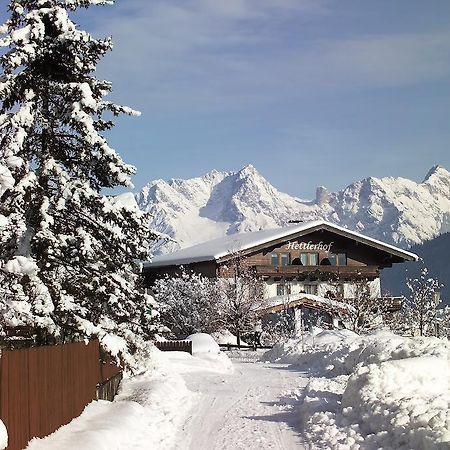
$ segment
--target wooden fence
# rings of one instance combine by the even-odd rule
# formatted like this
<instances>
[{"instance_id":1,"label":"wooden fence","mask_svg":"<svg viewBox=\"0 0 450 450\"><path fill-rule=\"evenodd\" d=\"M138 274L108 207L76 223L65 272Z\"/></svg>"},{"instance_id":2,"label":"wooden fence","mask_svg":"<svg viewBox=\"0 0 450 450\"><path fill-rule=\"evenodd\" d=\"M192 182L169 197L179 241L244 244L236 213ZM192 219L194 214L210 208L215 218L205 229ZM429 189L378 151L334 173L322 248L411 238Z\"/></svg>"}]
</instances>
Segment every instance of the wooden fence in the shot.
<instances>
[{"instance_id":1,"label":"wooden fence","mask_svg":"<svg viewBox=\"0 0 450 450\"><path fill-rule=\"evenodd\" d=\"M226 348L227 350L236 349L247 349L255 351L258 349L271 349L274 347L271 345L261 345L255 344L249 345L245 344L245 345L241 344L241 345L226 343L228 344L219 344L220 348L222 349Z\"/></svg>"},{"instance_id":2,"label":"wooden fence","mask_svg":"<svg viewBox=\"0 0 450 450\"><path fill-rule=\"evenodd\" d=\"M99 341L92 341L88 344L76 343L44 347L38 347L9 351L2 351L0 362L0 417L7 427L9 439L8 450L22 450L32 437L44 437L70 421L81 413L87 404L98 397L98 386L113 379L121 371L115 365L100 363ZM108 391L109 387L103 389Z\"/></svg>"},{"instance_id":3,"label":"wooden fence","mask_svg":"<svg viewBox=\"0 0 450 450\"><path fill-rule=\"evenodd\" d=\"M162 351L176 351L187 352L191 354L192 356L192 341L161 341L155 343L156 347Z\"/></svg>"}]
</instances>

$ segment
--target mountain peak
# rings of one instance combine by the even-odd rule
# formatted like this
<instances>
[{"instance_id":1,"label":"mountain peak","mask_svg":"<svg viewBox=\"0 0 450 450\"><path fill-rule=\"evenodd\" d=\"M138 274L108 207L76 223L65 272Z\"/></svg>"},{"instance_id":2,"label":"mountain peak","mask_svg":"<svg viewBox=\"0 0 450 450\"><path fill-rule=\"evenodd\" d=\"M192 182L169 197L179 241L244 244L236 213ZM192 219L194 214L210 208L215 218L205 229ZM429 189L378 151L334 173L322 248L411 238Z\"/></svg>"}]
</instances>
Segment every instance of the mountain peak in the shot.
<instances>
[{"instance_id":1,"label":"mountain peak","mask_svg":"<svg viewBox=\"0 0 450 450\"><path fill-rule=\"evenodd\" d=\"M435 165L429 170L424 179L423 182L424 183L428 181L436 176L441 177L448 177L450 176L450 172L447 171L443 166L439 165Z\"/></svg>"},{"instance_id":2,"label":"mountain peak","mask_svg":"<svg viewBox=\"0 0 450 450\"><path fill-rule=\"evenodd\" d=\"M398 177L368 178L353 183L338 192L330 192L322 186L317 188L315 201L306 201L280 192L256 170L254 166L249 164L237 171L225 172L214 170L201 177L182 180L169 184L161 180L150 183L136 197L141 208L152 215L150 227L171 236L175 241L157 243L153 253L163 253L229 234L283 226L294 218L303 221L324 219L351 229L359 230L367 235L393 244L406 246L425 241L450 230L450 173L441 166L435 166L428 173L424 184Z\"/></svg>"},{"instance_id":3,"label":"mountain peak","mask_svg":"<svg viewBox=\"0 0 450 450\"><path fill-rule=\"evenodd\" d=\"M200 178L204 179L202 180L208 180L212 181L222 179L228 175L228 173L226 172L219 171L215 169L213 169Z\"/></svg>"},{"instance_id":4,"label":"mountain peak","mask_svg":"<svg viewBox=\"0 0 450 450\"><path fill-rule=\"evenodd\" d=\"M251 164L247 164L237 173L241 175L241 176L245 176L254 175L260 176L260 175L256 168Z\"/></svg>"}]
</instances>

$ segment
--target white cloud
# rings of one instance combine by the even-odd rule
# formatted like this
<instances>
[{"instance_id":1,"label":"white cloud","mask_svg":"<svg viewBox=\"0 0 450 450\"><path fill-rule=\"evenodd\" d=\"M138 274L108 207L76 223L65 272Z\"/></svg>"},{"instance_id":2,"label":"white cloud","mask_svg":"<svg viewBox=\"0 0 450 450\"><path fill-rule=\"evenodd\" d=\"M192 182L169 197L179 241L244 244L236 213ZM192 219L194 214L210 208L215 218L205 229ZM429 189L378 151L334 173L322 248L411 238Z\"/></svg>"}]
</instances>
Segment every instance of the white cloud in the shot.
<instances>
[{"instance_id":1,"label":"white cloud","mask_svg":"<svg viewBox=\"0 0 450 450\"><path fill-rule=\"evenodd\" d=\"M95 34L112 34L117 45L114 54L107 57L101 71L114 80L119 91L127 90L125 98L140 108L174 110L207 111L269 104L274 101L297 98L330 90L337 91L367 88L394 87L436 80L450 75L450 32L434 32L369 35L361 34L348 38L319 37L301 31L304 20L319 20L325 14L332 12L331 2L306 0L193 0L167 1L127 0L127 4L116 6L118 16L112 21L103 22ZM289 30L296 22L301 32Z\"/></svg>"}]
</instances>

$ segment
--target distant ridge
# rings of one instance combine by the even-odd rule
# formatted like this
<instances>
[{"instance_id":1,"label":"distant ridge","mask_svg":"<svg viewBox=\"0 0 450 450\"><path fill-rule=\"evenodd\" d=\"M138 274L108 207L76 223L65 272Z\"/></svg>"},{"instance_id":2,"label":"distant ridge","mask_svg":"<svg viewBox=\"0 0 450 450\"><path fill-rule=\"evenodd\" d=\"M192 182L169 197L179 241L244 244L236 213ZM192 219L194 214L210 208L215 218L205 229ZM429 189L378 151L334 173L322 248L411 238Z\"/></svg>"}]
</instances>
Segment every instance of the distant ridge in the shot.
<instances>
[{"instance_id":1,"label":"distant ridge","mask_svg":"<svg viewBox=\"0 0 450 450\"><path fill-rule=\"evenodd\" d=\"M309 201L280 192L273 186L252 166L248 165L236 172L221 172L214 170L201 177L189 179L156 180L147 184L135 197L140 208L151 213L152 217L150 227L173 238L176 242L159 242L154 249L155 253L164 253L229 234L284 226L291 220L309 220L324 219L373 237L405 248L431 239L450 230L450 173L442 166L434 166L427 174L423 182L419 183L401 177L369 178L353 183L338 192L329 192L323 187L317 188L316 199Z\"/></svg>"},{"instance_id":2,"label":"distant ridge","mask_svg":"<svg viewBox=\"0 0 450 450\"><path fill-rule=\"evenodd\" d=\"M430 276L438 279L440 283L444 285L441 293L441 297L446 304L450 304L450 264L448 264L450 249L450 233L446 233L431 240L419 245L415 245L411 247L411 251L417 254L423 260L423 264L409 263L395 265L389 269L385 269L382 273L383 284L384 290L396 295L409 295L409 291L406 287L406 279L411 278L413 279L419 276L422 267L427 267L429 271Z\"/></svg>"}]
</instances>

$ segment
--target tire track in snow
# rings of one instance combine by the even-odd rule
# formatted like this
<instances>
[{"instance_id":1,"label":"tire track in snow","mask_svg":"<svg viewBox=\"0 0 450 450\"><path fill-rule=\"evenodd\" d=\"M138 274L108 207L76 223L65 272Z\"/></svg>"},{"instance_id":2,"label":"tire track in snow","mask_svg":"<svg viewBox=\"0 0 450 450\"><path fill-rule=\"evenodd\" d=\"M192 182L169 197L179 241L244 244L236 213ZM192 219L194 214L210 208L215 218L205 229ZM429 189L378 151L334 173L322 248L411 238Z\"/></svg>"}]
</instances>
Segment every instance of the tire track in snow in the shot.
<instances>
[{"instance_id":1,"label":"tire track in snow","mask_svg":"<svg viewBox=\"0 0 450 450\"><path fill-rule=\"evenodd\" d=\"M237 450L270 449L277 450L306 449L299 433L300 424L293 408L280 402L280 397L285 392L306 384L308 378L302 378L301 373L289 370L283 365L235 361L234 365L236 370L233 374L218 374L201 372L187 373L183 375L189 389L199 394L198 402L193 408L183 427L176 446L176 450Z\"/></svg>"}]
</instances>

